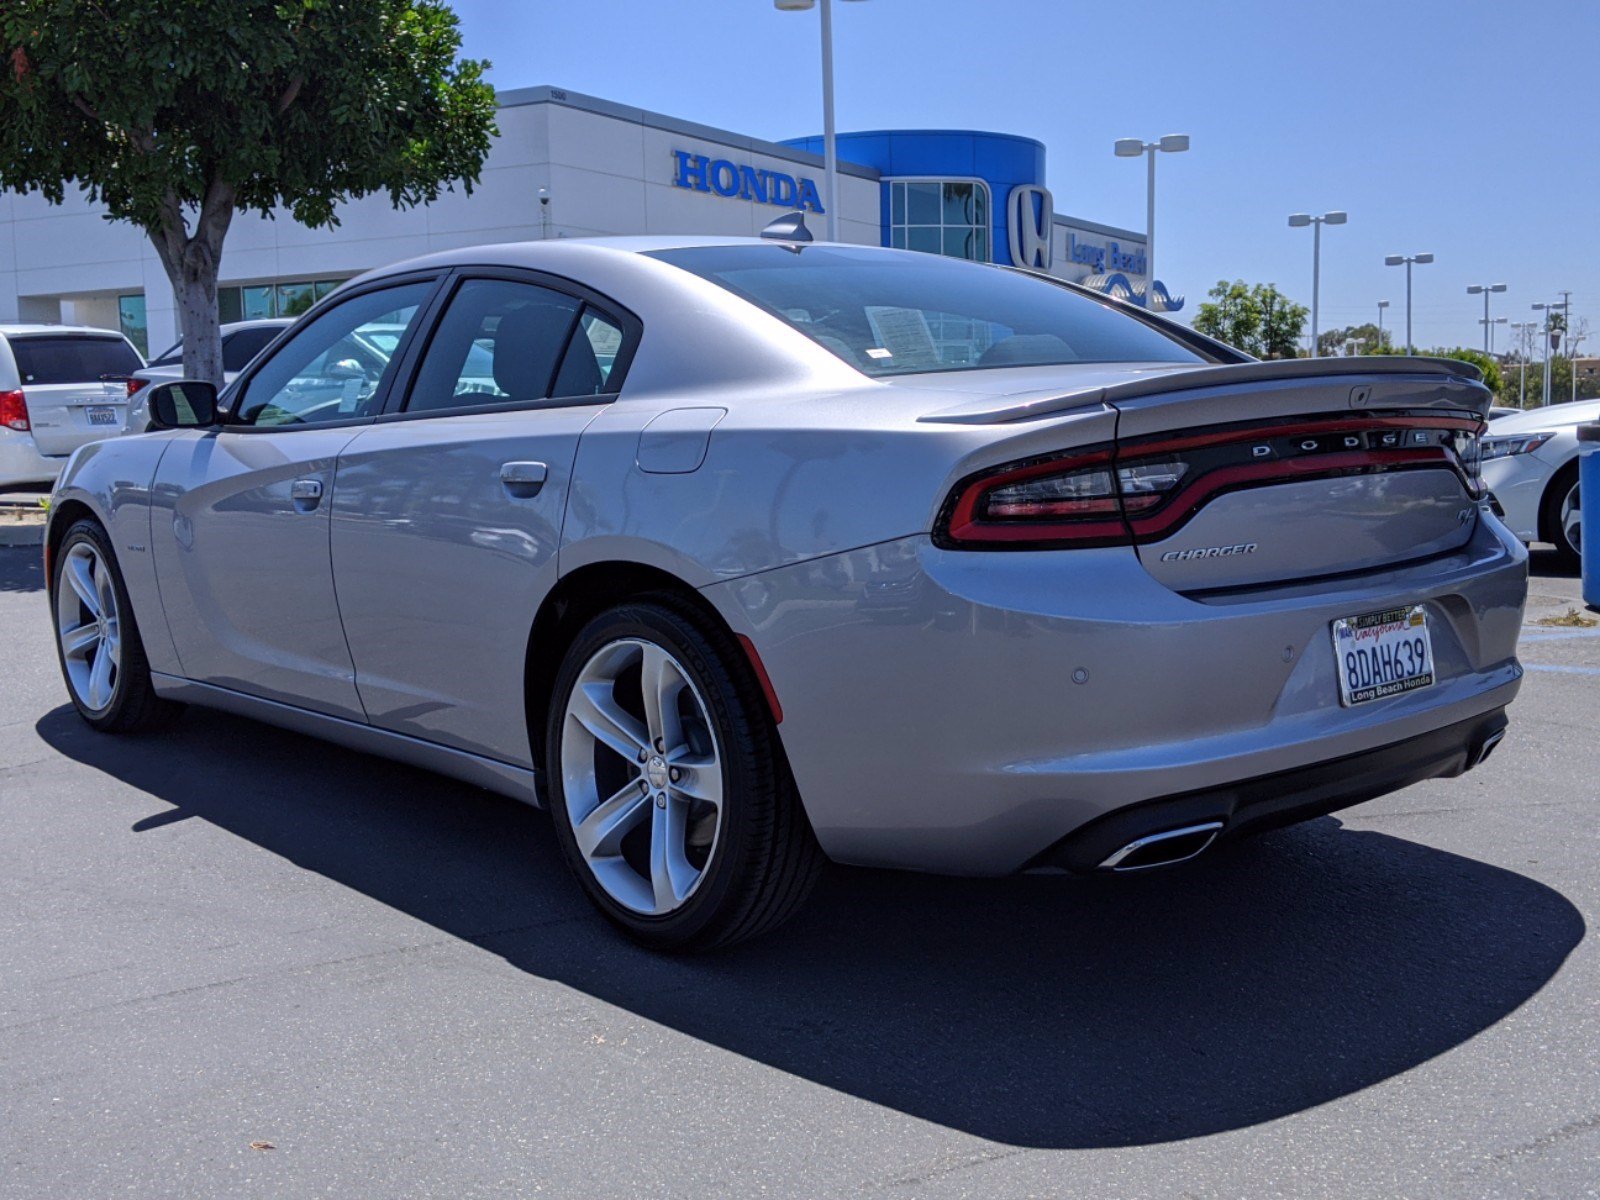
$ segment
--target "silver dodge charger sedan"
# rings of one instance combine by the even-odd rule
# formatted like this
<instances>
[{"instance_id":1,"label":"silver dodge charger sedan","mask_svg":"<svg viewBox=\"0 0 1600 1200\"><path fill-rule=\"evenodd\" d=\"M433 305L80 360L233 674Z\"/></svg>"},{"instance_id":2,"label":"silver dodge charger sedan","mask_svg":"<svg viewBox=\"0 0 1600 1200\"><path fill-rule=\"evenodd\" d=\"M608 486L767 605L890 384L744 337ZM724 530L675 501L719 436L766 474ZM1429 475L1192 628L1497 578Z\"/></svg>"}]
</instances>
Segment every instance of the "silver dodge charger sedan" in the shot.
<instances>
[{"instance_id":1,"label":"silver dodge charger sedan","mask_svg":"<svg viewBox=\"0 0 1600 1200\"><path fill-rule=\"evenodd\" d=\"M447 774L549 809L567 861L600 912L635 938L660 949L721 946L770 928L798 908L826 860L958 874L1137 870L1182 861L1237 835L1308 818L1480 763L1501 738L1522 671L1514 654L1526 586L1526 552L1483 502L1476 449L1490 397L1471 366L1416 357L1259 362L1162 319L1043 276L912 252L818 243L792 228L787 237L570 240L457 249L370 273L322 300L221 394L183 380L148 389L154 431L80 449L56 486L46 548L51 609L71 702L95 729L127 733L159 726L187 703L225 709Z\"/></svg>"}]
</instances>

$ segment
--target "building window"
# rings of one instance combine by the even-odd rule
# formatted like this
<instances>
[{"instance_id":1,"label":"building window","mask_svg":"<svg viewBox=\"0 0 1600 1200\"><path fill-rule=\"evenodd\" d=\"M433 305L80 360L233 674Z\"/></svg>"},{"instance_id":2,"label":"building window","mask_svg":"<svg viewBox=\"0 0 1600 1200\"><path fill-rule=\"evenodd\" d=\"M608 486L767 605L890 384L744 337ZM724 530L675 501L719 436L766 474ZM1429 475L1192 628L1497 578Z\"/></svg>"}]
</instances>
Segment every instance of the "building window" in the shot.
<instances>
[{"instance_id":1,"label":"building window","mask_svg":"<svg viewBox=\"0 0 1600 1200\"><path fill-rule=\"evenodd\" d=\"M141 293L122 295L117 298L120 331L135 345L141 356L148 356L148 337L145 296Z\"/></svg>"},{"instance_id":2,"label":"building window","mask_svg":"<svg viewBox=\"0 0 1600 1200\"><path fill-rule=\"evenodd\" d=\"M891 246L982 262L990 261L989 187L980 181L928 180L894 180L889 182L891 210Z\"/></svg>"},{"instance_id":3,"label":"building window","mask_svg":"<svg viewBox=\"0 0 1600 1200\"><path fill-rule=\"evenodd\" d=\"M299 316L344 281L337 280L293 281L270 285L218 288L219 321L224 324L251 319Z\"/></svg>"}]
</instances>

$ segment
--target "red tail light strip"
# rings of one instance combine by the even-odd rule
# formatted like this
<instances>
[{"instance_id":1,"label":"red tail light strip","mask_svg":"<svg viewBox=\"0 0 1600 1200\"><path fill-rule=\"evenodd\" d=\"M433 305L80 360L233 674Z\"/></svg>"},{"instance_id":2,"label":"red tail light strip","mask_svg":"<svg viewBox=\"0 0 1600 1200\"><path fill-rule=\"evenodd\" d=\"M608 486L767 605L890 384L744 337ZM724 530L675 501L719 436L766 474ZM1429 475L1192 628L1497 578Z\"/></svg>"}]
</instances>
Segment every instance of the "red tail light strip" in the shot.
<instances>
[{"instance_id":1,"label":"red tail light strip","mask_svg":"<svg viewBox=\"0 0 1600 1200\"><path fill-rule=\"evenodd\" d=\"M946 546L1037 548L1145 543L1170 536L1210 500L1226 492L1275 483L1415 469L1450 469L1471 495L1477 490L1455 452L1442 444L1326 449L1323 438L1397 430L1424 430L1437 433L1481 433L1484 424L1474 417L1437 414L1395 414L1354 417L1340 415L1269 422L1175 437L1164 435L1075 452L1064 456L1009 465L966 479L954 490L936 530L935 541ZM999 489L1044 476L1064 475L1098 467L1108 470L1117 494L1112 502L1120 512L1114 519L1095 510L1102 501L1083 501L1082 516L1064 516L1057 509L1046 516L995 518L986 514L985 500ZM1153 460L1175 458L1194 468L1169 495L1126 494L1117 483L1117 472ZM1255 461L1204 463L1229 447L1254 444L1264 455ZM1305 438L1306 442L1282 452L1270 443L1283 438ZM1197 461L1184 458L1189 451L1202 451Z\"/></svg>"}]
</instances>

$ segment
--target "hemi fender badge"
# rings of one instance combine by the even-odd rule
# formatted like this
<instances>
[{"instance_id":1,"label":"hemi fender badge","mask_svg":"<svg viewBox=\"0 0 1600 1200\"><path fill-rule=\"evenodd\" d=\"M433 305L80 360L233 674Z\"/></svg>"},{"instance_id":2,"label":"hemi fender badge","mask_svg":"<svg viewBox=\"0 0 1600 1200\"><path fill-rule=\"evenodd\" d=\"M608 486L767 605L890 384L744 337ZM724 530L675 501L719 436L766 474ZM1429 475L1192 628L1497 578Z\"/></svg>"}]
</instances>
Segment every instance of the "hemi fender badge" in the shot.
<instances>
[{"instance_id":1,"label":"hemi fender badge","mask_svg":"<svg viewBox=\"0 0 1600 1200\"><path fill-rule=\"evenodd\" d=\"M1165 552L1160 557L1161 562L1173 562L1250 554L1258 549L1258 543L1241 543L1231 545L1200 547Z\"/></svg>"}]
</instances>

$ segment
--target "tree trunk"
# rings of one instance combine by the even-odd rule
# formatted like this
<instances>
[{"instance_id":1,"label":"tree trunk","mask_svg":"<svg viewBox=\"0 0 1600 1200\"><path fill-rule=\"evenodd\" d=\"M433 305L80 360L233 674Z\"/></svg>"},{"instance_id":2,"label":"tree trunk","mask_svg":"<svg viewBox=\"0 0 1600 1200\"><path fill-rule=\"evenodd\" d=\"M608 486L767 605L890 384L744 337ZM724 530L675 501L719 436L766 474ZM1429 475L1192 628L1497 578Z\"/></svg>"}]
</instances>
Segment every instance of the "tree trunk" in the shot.
<instances>
[{"instance_id":1,"label":"tree trunk","mask_svg":"<svg viewBox=\"0 0 1600 1200\"><path fill-rule=\"evenodd\" d=\"M220 390L224 383L217 290L222 245L233 213L234 194L231 186L216 180L209 187L192 235L177 199L169 196L162 225L149 233L174 293L182 347L183 377L211 382Z\"/></svg>"}]
</instances>

